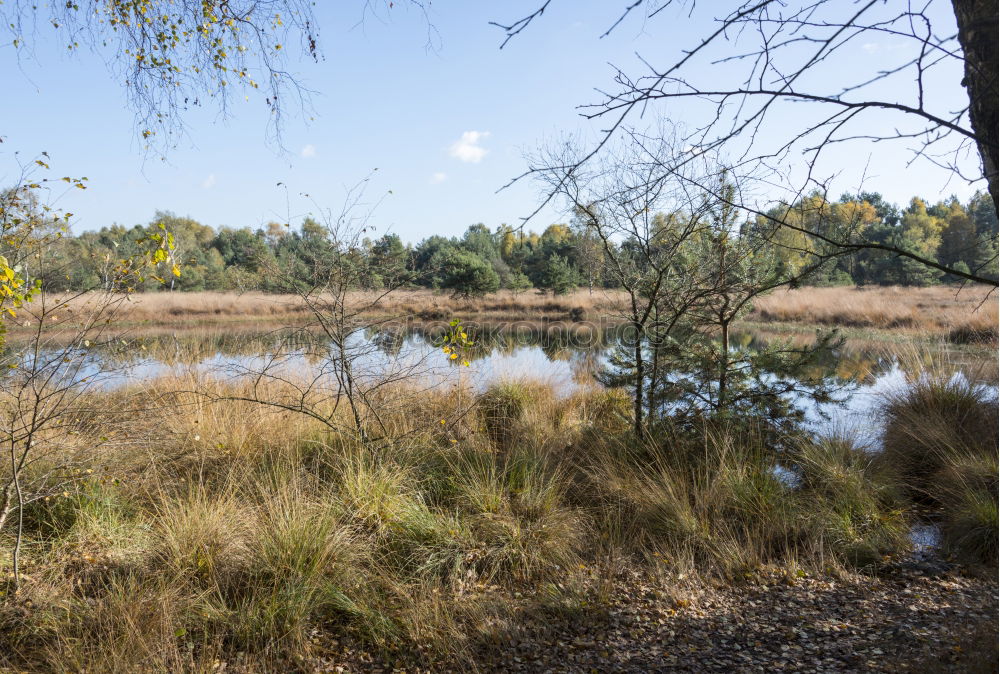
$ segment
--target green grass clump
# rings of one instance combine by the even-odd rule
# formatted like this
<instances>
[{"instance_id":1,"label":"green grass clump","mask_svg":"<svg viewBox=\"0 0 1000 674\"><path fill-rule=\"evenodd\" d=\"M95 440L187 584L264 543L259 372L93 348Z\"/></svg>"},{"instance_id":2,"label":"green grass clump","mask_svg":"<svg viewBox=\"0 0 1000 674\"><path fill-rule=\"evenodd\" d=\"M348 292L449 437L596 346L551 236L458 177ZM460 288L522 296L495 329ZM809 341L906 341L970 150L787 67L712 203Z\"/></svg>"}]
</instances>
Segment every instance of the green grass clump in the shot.
<instances>
[{"instance_id":1,"label":"green grass clump","mask_svg":"<svg viewBox=\"0 0 1000 674\"><path fill-rule=\"evenodd\" d=\"M886 473L872 454L855 446L849 439L827 438L820 440L800 443L794 462L801 474L801 484L796 493L804 534L815 545L818 540L851 567L868 567L879 563L884 556L896 554L908 547L908 528L903 501L891 476Z\"/></svg>"},{"instance_id":2,"label":"green grass clump","mask_svg":"<svg viewBox=\"0 0 1000 674\"><path fill-rule=\"evenodd\" d=\"M965 378L927 374L912 382L903 392L890 397L884 407L887 423L884 434L881 460L917 504L939 510L942 541L946 549L958 558L993 566L997 564L998 428L998 407L996 399L988 389Z\"/></svg>"},{"instance_id":3,"label":"green grass clump","mask_svg":"<svg viewBox=\"0 0 1000 674\"><path fill-rule=\"evenodd\" d=\"M532 391L525 383L516 381L504 381L495 384L478 396L476 403L484 427L495 445L502 448L508 446L517 438L528 407L532 400Z\"/></svg>"},{"instance_id":4,"label":"green grass clump","mask_svg":"<svg viewBox=\"0 0 1000 674\"><path fill-rule=\"evenodd\" d=\"M994 568L998 560L998 463L995 453L993 456L981 455L956 456L951 459L937 480L943 512L941 521L942 543L945 550L964 562Z\"/></svg>"},{"instance_id":5,"label":"green grass clump","mask_svg":"<svg viewBox=\"0 0 1000 674\"><path fill-rule=\"evenodd\" d=\"M997 405L985 388L974 384L964 377L950 377L926 374L914 380L902 391L888 396L881 410L886 421L882 444L882 455L886 463L915 495L931 500L935 499L936 478L951 460L959 456L996 454L997 448Z\"/></svg>"},{"instance_id":6,"label":"green grass clump","mask_svg":"<svg viewBox=\"0 0 1000 674\"><path fill-rule=\"evenodd\" d=\"M453 485L453 504L462 520L468 522L473 546L468 555L478 573L491 581L510 582L515 580L528 581L551 576L577 562L583 523L580 513L566 505L566 490L569 484L563 471L536 455L522 451L504 455L482 452L465 452L450 460L450 480Z\"/></svg>"},{"instance_id":7,"label":"green grass clump","mask_svg":"<svg viewBox=\"0 0 1000 674\"><path fill-rule=\"evenodd\" d=\"M733 429L713 428L696 442L679 434L669 445L637 451L621 449L603 454L595 463L593 486L606 502L616 504L625 519L617 519L621 537L642 548L666 550L695 569L714 571L731 578L761 565L798 563L820 569L836 566L855 568L872 566L888 554L895 554L906 548L906 523L891 486L864 453L835 444L801 439L795 461L799 484L790 484L776 473L775 454L767 448L764 438Z\"/></svg>"}]
</instances>

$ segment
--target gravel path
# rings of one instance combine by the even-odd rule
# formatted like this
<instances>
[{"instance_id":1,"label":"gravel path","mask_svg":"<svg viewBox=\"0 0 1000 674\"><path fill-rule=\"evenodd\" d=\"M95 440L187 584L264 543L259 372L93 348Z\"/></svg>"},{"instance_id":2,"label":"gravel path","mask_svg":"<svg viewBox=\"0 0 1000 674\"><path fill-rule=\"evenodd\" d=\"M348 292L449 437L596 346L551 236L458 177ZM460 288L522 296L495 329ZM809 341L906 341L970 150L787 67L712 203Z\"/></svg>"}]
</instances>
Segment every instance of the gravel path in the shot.
<instances>
[{"instance_id":1,"label":"gravel path","mask_svg":"<svg viewBox=\"0 0 1000 674\"><path fill-rule=\"evenodd\" d=\"M635 573L616 579L611 597L602 609L555 623L526 615L516 631L507 633L477 661L476 671L533 672L997 672L997 582L953 574L928 574L922 570L898 568L880 577L845 580L802 578L789 581L783 576L759 577L737 587L693 587L681 592L644 581ZM351 650L316 663L316 671L393 671L392 667ZM400 668L395 671L472 671L468 667Z\"/></svg>"},{"instance_id":2,"label":"gravel path","mask_svg":"<svg viewBox=\"0 0 1000 674\"><path fill-rule=\"evenodd\" d=\"M545 647L534 653L503 653L495 666L506 671L691 672L803 672L926 671L929 659L948 653L958 661L973 631L997 617L996 585L960 578L929 578L902 574L894 578L850 583L805 579L790 584L779 578L740 588L693 591L690 599L664 603L654 591L634 592L623 586L613 600L606 625L588 628L577 625L546 639Z\"/></svg>"}]
</instances>

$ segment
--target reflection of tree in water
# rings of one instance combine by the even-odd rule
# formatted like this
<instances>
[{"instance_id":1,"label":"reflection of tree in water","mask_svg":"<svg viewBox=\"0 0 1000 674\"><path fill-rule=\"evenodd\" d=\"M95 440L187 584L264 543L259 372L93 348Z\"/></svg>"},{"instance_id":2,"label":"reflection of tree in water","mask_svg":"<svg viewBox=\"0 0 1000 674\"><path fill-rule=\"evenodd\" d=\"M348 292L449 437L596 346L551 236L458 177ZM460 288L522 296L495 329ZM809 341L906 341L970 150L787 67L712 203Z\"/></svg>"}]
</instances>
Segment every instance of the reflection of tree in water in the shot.
<instances>
[{"instance_id":1,"label":"reflection of tree in water","mask_svg":"<svg viewBox=\"0 0 1000 674\"><path fill-rule=\"evenodd\" d=\"M846 382L860 382L888 370L878 352L872 351L838 348L833 350L818 352L816 362L804 368L804 374L808 377L818 376L822 373L832 371L838 380ZM745 348L759 351L763 350L779 341L790 341L788 337L782 337L754 332L746 331L733 334L733 343Z\"/></svg>"},{"instance_id":2,"label":"reflection of tree in water","mask_svg":"<svg viewBox=\"0 0 1000 674\"><path fill-rule=\"evenodd\" d=\"M605 348L593 349L581 350L575 353L574 357L570 362L573 381L577 384L583 386L593 385L596 381L596 377L602 365Z\"/></svg>"},{"instance_id":3,"label":"reflection of tree in water","mask_svg":"<svg viewBox=\"0 0 1000 674\"><path fill-rule=\"evenodd\" d=\"M373 330L366 331L364 338L369 340L378 350L378 351L391 358L395 358L399 356L407 342L407 336L404 331L396 329Z\"/></svg>"},{"instance_id":4,"label":"reflection of tree in water","mask_svg":"<svg viewBox=\"0 0 1000 674\"><path fill-rule=\"evenodd\" d=\"M194 365L219 355L256 355L274 349L281 341L281 336L271 335L266 338L257 334L251 338L244 334L236 333L195 331L171 334L161 334L120 339L110 343L94 345L94 350L105 363L116 365L134 365L144 361L153 360L169 365Z\"/></svg>"},{"instance_id":5,"label":"reflection of tree in water","mask_svg":"<svg viewBox=\"0 0 1000 674\"><path fill-rule=\"evenodd\" d=\"M527 347L538 348L552 361L568 361L576 354L587 352L600 353L614 342L617 329L582 328L563 324L535 324L514 323L510 324L465 325L474 343L466 352L471 361L496 356L514 356L519 349ZM416 328L406 333L408 342L423 342L437 346L443 337L444 330L436 328Z\"/></svg>"},{"instance_id":6,"label":"reflection of tree in water","mask_svg":"<svg viewBox=\"0 0 1000 674\"><path fill-rule=\"evenodd\" d=\"M127 367L154 360L169 366L194 366L220 358L252 358L274 355L300 355L307 364L315 365L330 357L329 346L324 336L315 331L297 328L263 331L251 331L214 328L150 333L135 332L122 338L92 345L88 357L98 358L109 367ZM622 343L625 328L603 328L562 324L478 324L469 335L475 343L466 353L469 360L476 361L499 356L516 358L519 348L538 348L550 361L568 362L574 381L581 384L590 382L594 373L613 346ZM815 370L832 369L840 381L868 382L898 366L910 373L944 365L978 380L988 379L992 370L981 367L992 355L947 344L899 345L876 342L856 342L830 353L814 365ZM395 327L384 329L371 329L356 336L390 359L397 358L408 349L418 351L435 347L443 334L439 329L406 329ZM731 343L742 348L761 349L775 342L808 340L810 336L754 331L733 332Z\"/></svg>"}]
</instances>

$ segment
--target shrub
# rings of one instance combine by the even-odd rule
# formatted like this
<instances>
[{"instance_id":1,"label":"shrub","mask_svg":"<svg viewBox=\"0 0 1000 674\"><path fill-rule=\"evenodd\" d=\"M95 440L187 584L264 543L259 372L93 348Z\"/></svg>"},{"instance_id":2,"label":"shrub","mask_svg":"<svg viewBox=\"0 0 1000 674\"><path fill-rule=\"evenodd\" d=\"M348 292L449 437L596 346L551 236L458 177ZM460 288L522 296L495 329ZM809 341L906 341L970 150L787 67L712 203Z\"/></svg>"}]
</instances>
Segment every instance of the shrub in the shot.
<instances>
[{"instance_id":1,"label":"shrub","mask_svg":"<svg viewBox=\"0 0 1000 674\"><path fill-rule=\"evenodd\" d=\"M549 290L555 295L567 294L577 286L579 278L577 272L565 258L554 252L546 261L542 273L542 287Z\"/></svg>"}]
</instances>

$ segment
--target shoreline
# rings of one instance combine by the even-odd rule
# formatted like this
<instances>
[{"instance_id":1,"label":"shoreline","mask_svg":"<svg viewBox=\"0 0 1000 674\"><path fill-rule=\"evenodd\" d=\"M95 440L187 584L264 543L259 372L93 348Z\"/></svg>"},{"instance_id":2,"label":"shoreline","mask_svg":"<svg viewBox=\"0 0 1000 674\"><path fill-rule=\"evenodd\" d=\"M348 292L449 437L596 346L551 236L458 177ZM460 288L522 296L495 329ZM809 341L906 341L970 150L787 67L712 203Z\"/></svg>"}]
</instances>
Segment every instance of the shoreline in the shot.
<instances>
[{"instance_id":1,"label":"shoreline","mask_svg":"<svg viewBox=\"0 0 1000 674\"><path fill-rule=\"evenodd\" d=\"M994 349L997 342L997 302L968 290L960 294L950 287L912 288L810 288L780 291L762 298L748 315L736 323L740 329L794 335L836 328L847 339L894 343L924 343L944 341L954 345ZM486 296L464 298L426 289L405 289L392 294L361 315L372 321L403 321L408 328L425 329L456 319L489 327L519 324L546 330L558 324L590 329L613 329L627 324L618 310L626 296L622 292L580 290L561 296L503 291ZM227 292L159 293L133 295L112 325L122 329L200 330L221 327L253 330L306 325L311 316L298 296ZM28 305L19 313L18 322L10 321L8 336L14 340L32 332L32 307ZM347 300L360 307L371 301L371 293L352 292ZM69 303L76 310L86 310L85 296Z\"/></svg>"}]
</instances>

